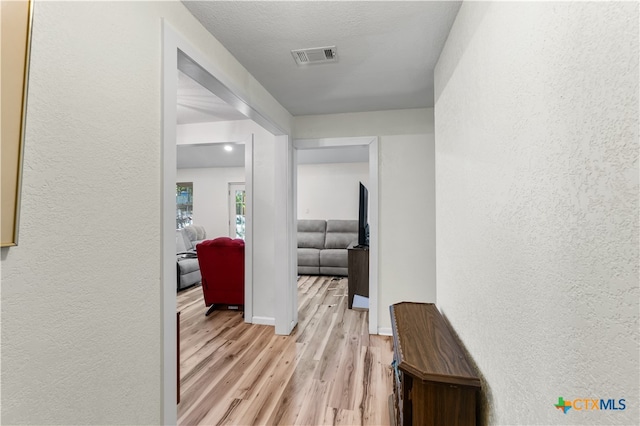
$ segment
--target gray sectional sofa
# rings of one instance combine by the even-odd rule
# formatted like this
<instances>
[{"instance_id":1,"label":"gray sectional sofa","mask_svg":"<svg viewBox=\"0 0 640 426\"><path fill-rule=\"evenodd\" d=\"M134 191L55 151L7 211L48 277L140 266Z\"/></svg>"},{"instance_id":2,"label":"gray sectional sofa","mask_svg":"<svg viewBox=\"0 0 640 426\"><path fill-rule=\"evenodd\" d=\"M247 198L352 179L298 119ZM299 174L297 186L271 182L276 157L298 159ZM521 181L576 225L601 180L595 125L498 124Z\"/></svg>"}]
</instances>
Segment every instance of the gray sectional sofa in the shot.
<instances>
[{"instance_id":1,"label":"gray sectional sofa","mask_svg":"<svg viewBox=\"0 0 640 426\"><path fill-rule=\"evenodd\" d=\"M184 228L176 230L177 271L177 289L178 291L198 283L201 281L201 274L199 269L199 265L195 249L196 244L206 239L206 232L203 226L192 225Z\"/></svg>"},{"instance_id":2,"label":"gray sectional sofa","mask_svg":"<svg viewBox=\"0 0 640 426\"><path fill-rule=\"evenodd\" d=\"M315 275L348 276L348 255L347 248L357 244L358 232L358 220L298 220L297 229L298 251L298 275Z\"/></svg>"}]
</instances>

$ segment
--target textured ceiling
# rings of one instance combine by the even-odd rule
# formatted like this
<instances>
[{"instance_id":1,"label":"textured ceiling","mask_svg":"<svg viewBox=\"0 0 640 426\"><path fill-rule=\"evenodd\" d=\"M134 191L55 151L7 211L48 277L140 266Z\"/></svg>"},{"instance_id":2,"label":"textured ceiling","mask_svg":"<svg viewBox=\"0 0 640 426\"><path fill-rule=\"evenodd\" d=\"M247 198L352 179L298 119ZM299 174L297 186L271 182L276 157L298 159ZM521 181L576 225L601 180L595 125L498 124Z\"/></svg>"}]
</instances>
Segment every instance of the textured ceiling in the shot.
<instances>
[{"instance_id":1,"label":"textured ceiling","mask_svg":"<svg viewBox=\"0 0 640 426\"><path fill-rule=\"evenodd\" d=\"M433 106L433 70L461 3L457 1L421 2L394 1L390 2L312 1L285 2L273 1L183 1L187 8L292 115L318 114L412 108ZM338 62L297 67L290 51L294 49L319 47L337 45Z\"/></svg>"},{"instance_id":2,"label":"textured ceiling","mask_svg":"<svg viewBox=\"0 0 640 426\"><path fill-rule=\"evenodd\" d=\"M193 145L177 145L177 169L194 168L236 167L244 167L245 161L244 159L245 151L243 144L232 144L233 150L229 152L223 149L226 144L195 144Z\"/></svg>"},{"instance_id":3,"label":"textured ceiling","mask_svg":"<svg viewBox=\"0 0 640 426\"><path fill-rule=\"evenodd\" d=\"M291 114L299 115L398 109L433 106L433 70L461 2L330 2L320 1L280 2L262 1L200 2L184 1L185 5L204 25ZM179 71L178 90L178 124L248 119L248 118ZM242 166L244 146L238 145L232 154L221 150L222 145L188 146L178 146L178 168ZM298 67L290 53L293 49L328 46L337 45L339 62ZM366 151L299 151L299 163L348 162L367 161Z\"/></svg>"}]
</instances>

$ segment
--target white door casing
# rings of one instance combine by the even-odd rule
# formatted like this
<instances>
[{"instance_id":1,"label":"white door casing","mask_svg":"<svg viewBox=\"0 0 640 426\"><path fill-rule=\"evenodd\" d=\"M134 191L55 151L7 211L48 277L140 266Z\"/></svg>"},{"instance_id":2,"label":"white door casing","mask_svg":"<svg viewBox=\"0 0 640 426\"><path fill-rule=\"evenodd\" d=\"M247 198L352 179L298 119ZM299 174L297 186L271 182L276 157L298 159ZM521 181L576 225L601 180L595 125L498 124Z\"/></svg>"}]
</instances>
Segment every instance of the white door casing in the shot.
<instances>
[{"instance_id":1,"label":"white door casing","mask_svg":"<svg viewBox=\"0 0 640 426\"><path fill-rule=\"evenodd\" d=\"M379 177L379 140L377 136L365 137L326 138L316 139L297 139L292 142L294 150L330 148L349 146L369 146L369 168L368 199L369 203L368 218L370 233L369 260L369 334L378 334L378 315L379 311L378 300L378 284L379 270L378 266L379 250ZM297 187L293 190L292 199L293 206L297 206ZM297 154L292 156L296 169L297 167ZM294 184L298 183L293 179Z\"/></svg>"},{"instance_id":2,"label":"white door casing","mask_svg":"<svg viewBox=\"0 0 640 426\"><path fill-rule=\"evenodd\" d=\"M294 211L293 184L293 147L288 137L284 136L276 136L275 145L276 150L275 189L275 220L278 229L283 230L282 232L275 232L275 248L276 258L281 260L275 264L275 330L276 334L289 335L297 323L297 274L294 270L296 259L292 250L293 244L297 245L294 229L295 221L293 215Z\"/></svg>"},{"instance_id":3,"label":"white door casing","mask_svg":"<svg viewBox=\"0 0 640 426\"><path fill-rule=\"evenodd\" d=\"M228 75L199 51L163 19L162 24L162 96L161 205L161 259L162 383L162 424L177 424L176 391L177 387L176 376L177 365L176 352L176 310L175 213L177 91L178 70L182 71L272 134L276 135L276 141L284 142L285 150L277 152L285 155L289 140L287 132L252 102L245 101L247 97L243 90L233 85ZM245 146L245 170L247 210L245 248L245 321L250 322L252 315L253 275L252 224L254 148L253 134ZM282 330L293 328L291 309L292 304L290 288L295 285L295 276L291 277L293 252L290 248L290 255L275 258L277 274L281 280L275 289L275 300L288 300L289 309L275 309L276 323L287 324ZM292 217L286 213L274 225L276 235L281 235L273 246L286 250L287 243L292 244ZM278 167L285 167L284 179L279 179L275 191L276 200L290 200L286 182L290 181L290 171L292 164L290 157L276 158L276 176ZM290 209L291 205L286 203L278 209Z\"/></svg>"}]
</instances>

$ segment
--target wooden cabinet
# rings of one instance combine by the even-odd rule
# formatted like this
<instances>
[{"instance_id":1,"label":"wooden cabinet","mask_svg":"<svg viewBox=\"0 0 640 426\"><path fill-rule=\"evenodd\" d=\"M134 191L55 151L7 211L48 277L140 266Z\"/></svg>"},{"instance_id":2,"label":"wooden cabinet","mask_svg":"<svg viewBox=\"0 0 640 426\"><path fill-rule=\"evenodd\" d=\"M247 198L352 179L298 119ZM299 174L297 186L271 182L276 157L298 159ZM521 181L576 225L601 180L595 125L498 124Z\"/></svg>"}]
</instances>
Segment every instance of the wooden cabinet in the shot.
<instances>
[{"instance_id":1,"label":"wooden cabinet","mask_svg":"<svg viewBox=\"0 0 640 426\"><path fill-rule=\"evenodd\" d=\"M369 251L368 247L356 247L348 249L348 308L352 309L354 295L357 294L361 296L368 297L369 295Z\"/></svg>"},{"instance_id":2,"label":"wooden cabinet","mask_svg":"<svg viewBox=\"0 0 640 426\"><path fill-rule=\"evenodd\" d=\"M477 394L480 388L480 381L452 333L447 323L434 304L404 302L390 306L394 345L394 392L395 422L399 425L426 425L439 426L476 425L476 406Z\"/></svg>"}]
</instances>

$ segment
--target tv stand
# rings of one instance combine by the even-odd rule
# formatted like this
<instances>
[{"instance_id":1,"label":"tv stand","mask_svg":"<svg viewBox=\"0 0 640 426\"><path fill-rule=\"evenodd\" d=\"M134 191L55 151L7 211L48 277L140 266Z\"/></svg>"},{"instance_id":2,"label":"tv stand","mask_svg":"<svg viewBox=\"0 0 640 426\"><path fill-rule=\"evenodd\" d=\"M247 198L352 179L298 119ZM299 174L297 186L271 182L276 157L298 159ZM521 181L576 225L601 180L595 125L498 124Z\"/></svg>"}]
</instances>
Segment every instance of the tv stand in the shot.
<instances>
[{"instance_id":1,"label":"tv stand","mask_svg":"<svg viewBox=\"0 0 640 426\"><path fill-rule=\"evenodd\" d=\"M348 249L348 308L352 310L354 295L356 294L369 298L369 246L356 246Z\"/></svg>"}]
</instances>

